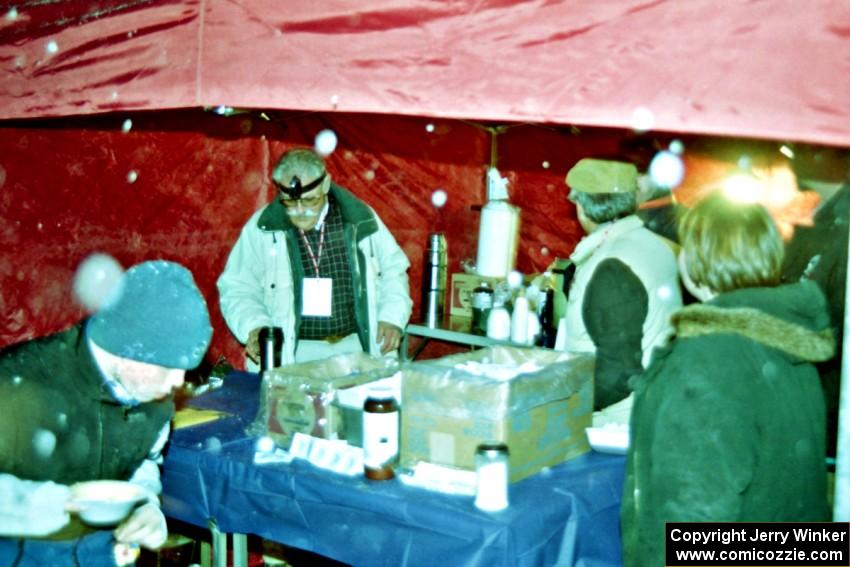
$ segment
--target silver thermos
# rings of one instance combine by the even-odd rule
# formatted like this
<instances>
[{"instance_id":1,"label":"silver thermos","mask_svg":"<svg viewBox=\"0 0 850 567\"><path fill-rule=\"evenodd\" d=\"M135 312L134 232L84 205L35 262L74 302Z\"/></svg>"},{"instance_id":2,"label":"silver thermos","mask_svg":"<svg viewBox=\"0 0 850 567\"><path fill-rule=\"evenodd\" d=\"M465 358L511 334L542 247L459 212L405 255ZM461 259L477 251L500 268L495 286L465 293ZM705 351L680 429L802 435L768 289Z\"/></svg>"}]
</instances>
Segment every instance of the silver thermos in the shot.
<instances>
[{"instance_id":1,"label":"silver thermos","mask_svg":"<svg viewBox=\"0 0 850 567\"><path fill-rule=\"evenodd\" d=\"M447 275L447 249L445 236L441 233L430 233L424 259L422 301L421 305L422 323L427 326L434 328L439 327L443 320Z\"/></svg>"}]
</instances>

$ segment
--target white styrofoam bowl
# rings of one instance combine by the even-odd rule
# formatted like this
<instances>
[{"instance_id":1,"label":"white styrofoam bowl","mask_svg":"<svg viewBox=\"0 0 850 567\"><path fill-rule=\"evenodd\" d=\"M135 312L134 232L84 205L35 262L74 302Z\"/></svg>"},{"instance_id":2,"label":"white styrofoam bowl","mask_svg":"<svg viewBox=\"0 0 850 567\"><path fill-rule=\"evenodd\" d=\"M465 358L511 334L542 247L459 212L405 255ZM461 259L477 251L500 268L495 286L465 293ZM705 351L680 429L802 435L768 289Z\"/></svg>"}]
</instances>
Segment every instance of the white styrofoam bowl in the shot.
<instances>
[{"instance_id":1,"label":"white styrofoam bowl","mask_svg":"<svg viewBox=\"0 0 850 567\"><path fill-rule=\"evenodd\" d=\"M71 502L81 519L88 524L98 526L105 526L117 524L127 517L132 510L140 502L149 496L143 487L129 482L112 480L100 480L77 483L71 487Z\"/></svg>"},{"instance_id":2,"label":"white styrofoam bowl","mask_svg":"<svg viewBox=\"0 0 850 567\"><path fill-rule=\"evenodd\" d=\"M589 444L597 452L613 454L626 454L629 444L629 429L627 425L618 426L611 424L600 427L589 427L585 429Z\"/></svg>"}]
</instances>

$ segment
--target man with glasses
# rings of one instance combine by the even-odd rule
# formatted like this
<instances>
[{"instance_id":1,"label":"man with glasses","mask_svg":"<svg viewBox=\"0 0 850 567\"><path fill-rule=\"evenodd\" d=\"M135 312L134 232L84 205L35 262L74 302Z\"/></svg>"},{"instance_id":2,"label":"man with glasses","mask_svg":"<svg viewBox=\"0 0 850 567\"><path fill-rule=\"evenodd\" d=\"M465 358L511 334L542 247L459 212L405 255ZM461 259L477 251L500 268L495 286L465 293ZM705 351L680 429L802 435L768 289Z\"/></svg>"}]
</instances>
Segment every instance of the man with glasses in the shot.
<instances>
[{"instance_id":1,"label":"man with glasses","mask_svg":"<svg viewBox=\"0 0 850 567\"><path fill-rule=\"evenodd\" d=\"M364 351L373 355L381 355L397 351L412 305L407 274L409 261L387 228L370 207L333 182L321 157L309 149L295 149L284 153L272 171L272 180L279 191L278 198L255 213L243 228L218 281L222 313L232 332L244 344L249 369L255 370L259 361L259 334L262 327L282 327L284 338L281 363L304 362L343 353Z\"/></svg>"}]
</instances>

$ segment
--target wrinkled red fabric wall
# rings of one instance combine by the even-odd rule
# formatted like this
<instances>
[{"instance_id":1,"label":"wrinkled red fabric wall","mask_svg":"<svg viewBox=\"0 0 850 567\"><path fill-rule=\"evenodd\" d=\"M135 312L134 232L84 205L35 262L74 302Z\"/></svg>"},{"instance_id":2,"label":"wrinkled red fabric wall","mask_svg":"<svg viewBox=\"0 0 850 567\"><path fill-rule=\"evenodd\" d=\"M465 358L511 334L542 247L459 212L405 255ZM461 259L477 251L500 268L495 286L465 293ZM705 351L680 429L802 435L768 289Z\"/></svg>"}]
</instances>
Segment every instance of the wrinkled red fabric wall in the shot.
<instances>
[{"instance_id":1,"label":"wrinkled red fabric wall","mask_svg":"<svg viewBox=\"0 0 850 567\"><path fill-rule=\"evenodd\" d=\"M54 0L0 3L0 117L6 119L215 105L447 117L510 122L556 123L628 128L638 122L658 130L797 140L842 145L850 144L850 11L845 0L775 0L719 2L712 0L457 0L322 0Z\"/></svg>"},{"instance_id":2,"label":"wrinkled red fabric wall","mask_svg":"<svg viewBox=\"0 0 850 567\"><path fill-rule=\"evenodd\" d=\"M197 110L132 113L0 124L0 214L2 250L0 258L0 346L63 329L85 314L72 298L72 277L79 263L93 252L107 252L126 266L142 260L161 257L182 262L193 271L210 307L216 334L207 361L224 356L241 367L242 351L222 322L215 283L241 227L251 213L274 196L266 174L279 154L293 144L312 145L315 134L326 127L335 131L340 143L327 162L334 179L373 206L389 227L409 257L411 292L418 311L423 253L429 231L446 232L450 272L458 271L461 258L475 259L479 213L473 208L485 202L485 171L490 159L490 134L479 126L458 121L375 115L256 113L225 117ZM542 271L555 257L568 255L582 234L562 181L567 170L581 156L615 151L622 135L606 130L576 134L575 130L516 125L498 136L499 169L510 179L511 200L523 209L518 268L525 272ZM437 209L431 202L432 192L441 187L449 196L445 206Z\"/></svg>"}]
</instances>

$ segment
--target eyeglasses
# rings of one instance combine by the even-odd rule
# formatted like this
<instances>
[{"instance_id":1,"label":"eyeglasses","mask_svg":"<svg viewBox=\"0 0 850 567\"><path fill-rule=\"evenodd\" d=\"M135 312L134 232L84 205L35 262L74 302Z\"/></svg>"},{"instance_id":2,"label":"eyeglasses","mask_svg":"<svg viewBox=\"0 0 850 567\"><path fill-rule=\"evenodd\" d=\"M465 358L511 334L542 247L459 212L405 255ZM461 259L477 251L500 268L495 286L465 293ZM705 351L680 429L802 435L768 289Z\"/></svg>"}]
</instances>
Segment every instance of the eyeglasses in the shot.
<instances>
[{"instance_id":1,"label":"eyeglasses","mask_svg":"<svg viewBox=\"0 0 850 567\"><path fill-rule=\"evenodd\" d=\"M313 208L321 204L325 195L320 192L319 194L309 197L304 197L297 199L291 199L284 195L281 195L281 201L286 208L291 209L299 205L303 208Z\"/></svg>"}]
</instances>

